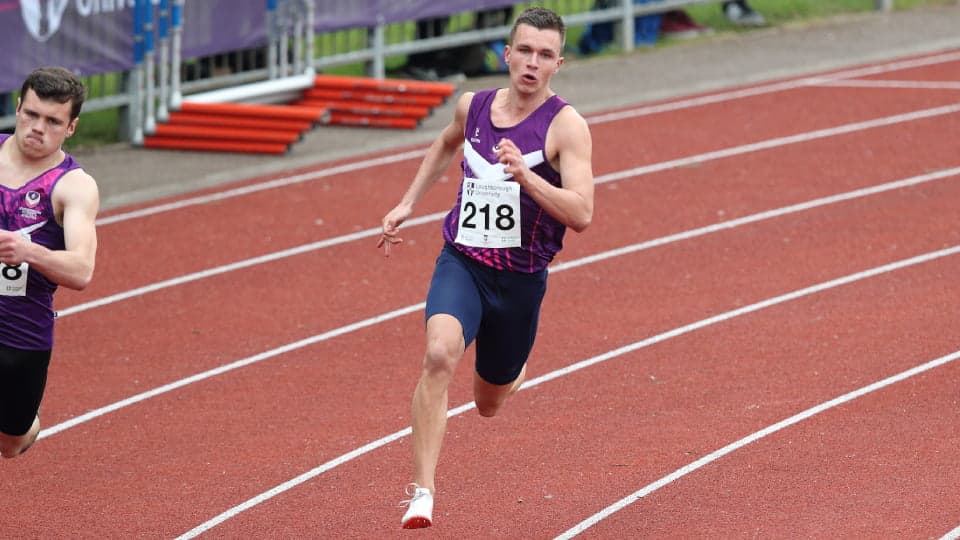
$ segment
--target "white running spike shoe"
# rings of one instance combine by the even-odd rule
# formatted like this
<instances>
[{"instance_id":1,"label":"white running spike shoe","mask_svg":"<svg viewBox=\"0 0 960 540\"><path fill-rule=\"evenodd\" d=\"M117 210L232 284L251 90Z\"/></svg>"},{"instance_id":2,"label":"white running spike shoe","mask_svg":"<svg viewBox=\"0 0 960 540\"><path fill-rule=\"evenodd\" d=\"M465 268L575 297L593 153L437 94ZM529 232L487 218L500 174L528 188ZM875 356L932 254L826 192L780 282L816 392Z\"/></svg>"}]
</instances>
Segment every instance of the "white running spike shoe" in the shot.
<instances>
[{"instance_id":1,"label":"white running spike shoe","mask_svg":"<svg viewBox=\"0 0 960 540\"><path fill-rule=\"evenodd\" d=\"M406 486L405 493L412 498L400 502L400 506L409 506L402 519L402 528L407 529L425 528L432 526L433 496L429 489L420 487L415 483L411 483Z\"/></svg>"}]
</instances>

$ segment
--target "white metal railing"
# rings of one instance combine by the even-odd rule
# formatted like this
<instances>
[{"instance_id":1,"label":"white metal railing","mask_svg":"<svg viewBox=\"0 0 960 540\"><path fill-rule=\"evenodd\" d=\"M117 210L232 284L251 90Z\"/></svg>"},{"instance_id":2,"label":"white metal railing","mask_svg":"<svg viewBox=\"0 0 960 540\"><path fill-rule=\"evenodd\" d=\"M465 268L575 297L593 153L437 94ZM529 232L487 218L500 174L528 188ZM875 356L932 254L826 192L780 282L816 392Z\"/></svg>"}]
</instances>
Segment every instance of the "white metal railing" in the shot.
<instances>
[{"instance_id":1,"label":"white metal railing","mask_svg":"<svg viewBox=\"0 0 960 540\"><path fill-rule=\"evenodd\" d=\"M128 133L122 135L135 144L141 143L144 135L152 133L158 121L166 121L169 110L177 110L185 95L207 100L201 93L219 90L231 99L255 100L257 92L273 92L271 84L260 84L245 91L236 87L291 77L298 81L307 79L317 71L348 64L366 63L369 76L381 78L386 76L388 58L504 39L509 36L510 25L454 32L444 35L387 43L388 25L381 19L363 30L367 35L365 46L323 56L315 56L314 2L309 0L267 0L268 42L263 51L266 57L265 66L194 80L181 80L182 58L180 48L184 0L163 0L155 21L145 12L142 62L122 77L129 81L125 92L91 98L84 104L84 112L117 109L125 110ZM619 5L603 9L592 9L593 2L579 2L581 8L564 14L567 27L608 22L617 24L620 47L626 52L635 49L633 18L722 0L650 0L640 3L620 1ZM9 111L0 120L0 130L15 126L14 112ZM876 11L893 10L893 0L873 0ZM551 1L541 2L551 8ZM279 81L279 86L291 86ZM157 46L152 46L155 35Z\"/></svg>"}]
</instances>

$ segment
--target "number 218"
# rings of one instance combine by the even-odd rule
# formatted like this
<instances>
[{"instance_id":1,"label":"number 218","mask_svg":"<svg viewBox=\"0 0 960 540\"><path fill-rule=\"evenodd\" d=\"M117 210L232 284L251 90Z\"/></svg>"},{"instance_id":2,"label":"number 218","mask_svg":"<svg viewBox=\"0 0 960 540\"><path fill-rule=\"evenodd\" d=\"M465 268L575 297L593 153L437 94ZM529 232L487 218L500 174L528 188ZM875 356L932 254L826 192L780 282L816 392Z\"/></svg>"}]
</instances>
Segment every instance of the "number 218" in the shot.
<instances>
[{"instance_id":1,"label":"number 218","mask_svg":"<svg viewBox=\"0 0 960 540\"><path fill-rule=\"evenodd\" d=\"M478 208L473 202L467 202L464 207L466 214L462 222L462 227L475 229L479 226L473 221L478 217L478 213L483 215L483 228L489 230L490 228L490 204L484 204ZM515 224L515 220L513 216L513 208L505 204L496 206L496 216L495 224L498 230L509 230L513 228Z\"/></svg>"}]
</instances>

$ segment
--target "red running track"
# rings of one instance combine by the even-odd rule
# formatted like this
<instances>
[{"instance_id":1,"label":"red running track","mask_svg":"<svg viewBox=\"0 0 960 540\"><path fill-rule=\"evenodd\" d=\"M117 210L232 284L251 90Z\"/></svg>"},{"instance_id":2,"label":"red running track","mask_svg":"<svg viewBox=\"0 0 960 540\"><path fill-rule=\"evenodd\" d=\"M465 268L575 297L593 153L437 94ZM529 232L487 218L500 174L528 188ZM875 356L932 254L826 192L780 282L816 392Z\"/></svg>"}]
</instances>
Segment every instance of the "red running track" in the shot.
<instances>
[{"instance_id":1,"label":"red running track","mask_svg":"<svg viewBox=\"0 0 960 540\"><path fill-rule=\"evenodd\" d=\"M264 178L169 201L111 212L100 220L101 251L95 283L84 293L60 292L57 344L43 411L43 439L23 458L6 462L3 531L22 537L145 537L384 538L412 534L441 538L808 537L945 537L960 525L957 365L960 282L960 152L960 51L852 70L652 104L592 117L598 187L595 224L584 235L571 234L553 270L528 384L496 419L482 419L470 408L470 350L450 392L452 419L440 462L435 527L414 533L399 530L401 487L410 480L409 403L422 352L422 302L439 242L439 220L456 191L456 168L417 208L422 221L406 226L407 243L387 261L374 249L376 225L406 187L424 149L412 148Z\"/></svg>"}]
</instances>

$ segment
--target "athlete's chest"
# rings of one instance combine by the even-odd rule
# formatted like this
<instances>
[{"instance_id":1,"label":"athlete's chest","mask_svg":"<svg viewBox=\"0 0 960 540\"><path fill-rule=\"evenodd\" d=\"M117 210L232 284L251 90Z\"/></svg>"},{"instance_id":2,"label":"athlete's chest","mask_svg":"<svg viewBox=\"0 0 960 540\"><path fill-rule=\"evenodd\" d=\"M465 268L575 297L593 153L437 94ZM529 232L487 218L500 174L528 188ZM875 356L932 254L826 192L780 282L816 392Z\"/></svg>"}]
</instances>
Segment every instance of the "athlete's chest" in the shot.
<instances>
[{"instance_id":1,"label":"athlete's chest","mask_svg":"<svg viewBox=\"0 0 960 540\"><path fill-rule=\"evenodd\" d=\"M15 189L0 185L0 219L3 229L13 231L36 228L50 221L54 216L54 207L51 195L52 182L32 181L20 187Z\"/></svg>"}]
</instances>

